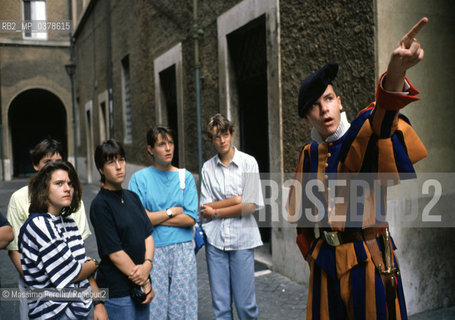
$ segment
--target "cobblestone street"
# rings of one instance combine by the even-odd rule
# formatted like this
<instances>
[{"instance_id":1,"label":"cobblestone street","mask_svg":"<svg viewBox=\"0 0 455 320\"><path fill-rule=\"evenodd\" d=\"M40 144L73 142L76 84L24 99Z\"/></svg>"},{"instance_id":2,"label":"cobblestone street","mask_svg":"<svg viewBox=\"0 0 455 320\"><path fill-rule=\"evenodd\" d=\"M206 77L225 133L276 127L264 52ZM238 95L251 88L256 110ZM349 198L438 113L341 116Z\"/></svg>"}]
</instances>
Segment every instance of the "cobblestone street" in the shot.
<instances>
[{"instance_id":1,"label":"cobblestone street","mask_svg":"<svg viewBox=\"0 0 455 320\"><path fill-rule=\"evenodd\" d=\"M256 263L256 293L259 310L259 319L279 320L294 319L305 319L305 308L307 288L275 272L268 270L264 265ZM198 319L203 320L214 319L211 305L211 301L204 249L197 254L198 272L198 290L199 306ZM1 288L17 287L17 274L5 251L3 249L0 253L0 274ZM26 184L27 180L21 179L10 182L0 182L0 210L5 216L10 195L17 189ZM427 320L436 319L441 320L455 319L455 307L422 314L411 316L411 320ZM18 303L14 301L0 301L0 319L18 319ZM87 213L91 202L98 191L98 186L84 184L84 201ZM92 234L86 241L87 255L94 257L98 257L95 238Z\"/></svg>"}]
</instances>

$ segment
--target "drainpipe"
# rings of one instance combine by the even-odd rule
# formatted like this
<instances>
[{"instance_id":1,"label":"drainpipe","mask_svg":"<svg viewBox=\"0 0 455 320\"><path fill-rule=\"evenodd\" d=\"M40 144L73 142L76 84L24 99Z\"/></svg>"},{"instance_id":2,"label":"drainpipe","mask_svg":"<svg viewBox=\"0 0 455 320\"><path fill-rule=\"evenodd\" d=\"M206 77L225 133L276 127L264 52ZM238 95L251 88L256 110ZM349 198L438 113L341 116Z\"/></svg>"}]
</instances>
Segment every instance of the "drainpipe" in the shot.
<instances>
[{"instance_id":1,"label":"drainpipe","mask_svg":"<svg viewBox=\"0 0 455 320\"><path fill-rule=\"evenodd\" d=\"M3 133L3 127L1 122L0 124L0 157L1 161L2 177L2 181L5 181L5 174L4 169L5 171L4 164L4 154ZM0 109L1 111L1 107Z\"/></svg>"},{"instance_id":2,"label":"drainpipe","mask_svg":"<svg viewBox=\"0 0 455 320\"><path fill-rule=\"evenodd\" d=\"M1 91L0 94L0 157L1 165L2 177L2 181L5 181L4 162L4 148L3 129L3 122L2 124L3 118L2 112L1 95ZM1 87L1 73L0 75L0 89Z\"/></svg>"},{"instance_id":3,"label":"drainpipe","mask_svg":"<svg viewBox=\"0 0 455 320\"><path fill-rule=\"evenodd\" d=\"M193 20L194 26L193 33L194 45L195 67L196 94L196 100L197 122L197 128L198 150L198 189L200 192L201 180L202 158L202 143L201 120L201 114L200 79L199 68L200 70L199 52L198 39L200 34L202 34L202 31L198 29L197 10L198 0L193 0Z\"/></svg>"},{"instance_id":4,"label":"drainpipe","mask_svg":"<svg viewBox=\"0 0 455 320\"><path fill-rule=\"evenodd\" d=\"M75 72L74 51L75 39L73 36L73 30L71 30L70 35L70 70L71 91L72 113L72 118L73 140L73 146L74 166L77 173L78 168L77 159L78 161L77 147L78 149L77 142L77 138L76 115L75 91L75 81L74 76ZM72 1L68 0L68 15L69 19L72 24L72 28L74 28L72 11Z\"/></svg>"},{"instance_id":5,"label":"drainpipe","mask_svg":"<svg viewBox=\"0 0 455 320\"><path fill-rule=\"evenodd\" d=\"M107 0L106 3L107 36L107 70L108 74L107 75L108 95L109 117L109 137L110 139L114 138L114 122L113 99L113 83L112 60L112 50L111 27L110 1Z\"/></svg>"}]
</instances>

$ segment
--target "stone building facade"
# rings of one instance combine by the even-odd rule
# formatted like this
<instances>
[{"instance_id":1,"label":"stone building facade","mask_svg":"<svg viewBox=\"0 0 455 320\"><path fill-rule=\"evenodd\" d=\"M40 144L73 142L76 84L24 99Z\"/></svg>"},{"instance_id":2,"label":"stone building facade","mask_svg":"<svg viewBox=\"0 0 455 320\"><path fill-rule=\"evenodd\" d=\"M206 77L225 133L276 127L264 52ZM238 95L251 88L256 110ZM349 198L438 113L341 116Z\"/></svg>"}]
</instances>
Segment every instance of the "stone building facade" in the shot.
<instances>
[{"instance_id":1,"label":"stone building facade","mask_svg":"<svg viewBox=\"0 0 455 320\"><path fill-rule=\"evenodd\" d=\"M6 0L1 2L0 9L1 30L0 35L0 94L1 108L0 119L2 138L1 150L2 164L0 170L3 179L9 180L13 177L27 175L33 172L29 151L35 144L44 138L51 137L61 140L66 150L72 149L71 110L72 112L70 81L64 66L69 60L69 42L70 26L68 6L68 2L56 0L38 1L22 1ZM47 25L47 32L34 32L38 30L43 31L46 26L38 23L47 22L58 22L58 26ZM32 19L36 24L32 27L28 24Z\"/></svg>"},{"instance_id":2,"label":"stone building facade","mask_svg":"<svg viewBox=\"0 0 455 320\"><path fill-rule=\"evenodd\" d=\"M198 53L200 60L200 94L202 131L210 116L218 112L228 115L237 125L235 136L237 146L257 158L261 172L271 179L263 181L268 204L262 236L266 241L266 256L274 269L299 281L306 282L308 270L295 245L295 228L281 218L281 185L294 169L301 146L309 139L309 126L297 116L296 105L298 90L303 77L330 61L340 62L340 71L335 85L350 120L374 99L376 82L395 43L422 16L437 17L434 27L429 26L419 37L430 52L423 65L411 71L416 84L426 90L424 101L416 107L421 109L437 97L430 92L432 87L422 77L429 65L437 65L440 58L427 43L433 44L450 21L446 14L453 5L443 0L437 8L418 0L412 0L413 12L408 11L405 2L363 0L355 2L342 0L326 1L231 0L227 1L109 1L90 1L76 29L77 99L81 110L82 136L87 153L87 178L94 181L92 155L93 146L109 135L124 142L131 172L150 164L145 149L145 132L155 124L167 124L178 131L178 166L189 168L197 177L197 122L194 25L193 4L197 4ZM407 250L403 252L402 269L410 298L408 308L411 313L441 306L442 301L454 304L454 290L439 290L425 281L424 272L417 267L418 252L431 250L426 240L416 241L412 233L423 234L427 238L435 237L441 241L453 240L449 229L434 231L427 229L412 230L396 227L397 236ZM421 171L439 171L430 165L434 152L454 158L453 150L445 149L439 141L429 147L430 157L418 165ZM434 130L424 123L419 113L414 113L409 114L424 142L434 141ZM445 273L432 274L438 283L454 284L454 278ZM214 152L203 135L202 159L207 160ZM453 75L433 75L442 87ZM444 170L453 171L453 162L445 161ZM438 291L430 298L421 291ZM453 263L453 255L449 255L444 262ZM450 201L450 190L443 201ZM425 116L436 117L424 111ZM390 210L391 215L401 213Z\"/></svg>"}]
</instances>

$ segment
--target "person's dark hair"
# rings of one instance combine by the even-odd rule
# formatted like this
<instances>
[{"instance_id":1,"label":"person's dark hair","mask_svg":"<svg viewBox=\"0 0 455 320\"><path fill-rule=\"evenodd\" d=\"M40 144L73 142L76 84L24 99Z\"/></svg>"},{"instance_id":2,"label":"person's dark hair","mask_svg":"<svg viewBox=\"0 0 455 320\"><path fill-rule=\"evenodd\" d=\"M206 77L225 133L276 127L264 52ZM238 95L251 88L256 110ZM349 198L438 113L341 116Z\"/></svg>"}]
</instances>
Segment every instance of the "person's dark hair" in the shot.
<instances>
[{"instance_id":1,"label":"person's dark hair","mask_svg":"<svg viewBox=\"0 0 455 320\"><path fill-rule=\"evenodd\" d=\"M49 202L48 198L49 194L49 185L53 172L57 170L62 170L66 171L74 189L72 200L70 206L63 209L61 215L63 216L67 216L77 211L80 205L82 197L82 188L77 174L72 164L65 161L48 162L36 175L32 177L29 183L29 192L30 202L29 213L43 213L48 212Z\"/></svg>"},{"instance_id":2,"label":"person's dark hair","mask_svg":"<svg viewBox=\"0 0 455 320\"><path fill-rule=\"evenodd\" d=\"M168 134L175 142L175 131L170 128L162 126L157 126L147 131L147 145L152 147L153 148L160 135L161 135L164 140L166 140Z\"/></svg>"},{"instance_id":3,"label":"person's dark hair","mask_svg":"<svg viewBox=\"0 0 455 320\"><path fill-rule=\"evenodd\" d=\"M96 166L98 170L103 169L104 165L106 162L115 158L118 156L125 158L125 152L122 146L119 142L114 139L104 140L100 145L99 144L96 148L94 157ZM103 174L100 173L101 177L101 182L105 183L105 178Z\"/></svg>"},{"instance_id":4,"label":"person's dark hair","mask_svg":"<svg viewBox=\"0 0 455 320\"><path fill-rule=\"evenodd\" d=\"M224 133L228 132L232 135L234 132L234 124L223 115L219 113L211 117L207 125L207 131L209 139L213 138L211 133L214 128L216 128L217 133Z\"/></svg>"},{"instance_id":5,"label":"person's dark hair","mask_svg":"<svg viewBox=\"0 0 455 320\"><path fill-rule=\"evenodd\" d=\"M46 138L36 145L30 152L31 157L33 165L38 165L42 158L46 156L48 154L52 155L56 154L60 154L63 160L66 160L62 144L58 141L53 139L47 138Z\"/></svg>"}]
</instances>

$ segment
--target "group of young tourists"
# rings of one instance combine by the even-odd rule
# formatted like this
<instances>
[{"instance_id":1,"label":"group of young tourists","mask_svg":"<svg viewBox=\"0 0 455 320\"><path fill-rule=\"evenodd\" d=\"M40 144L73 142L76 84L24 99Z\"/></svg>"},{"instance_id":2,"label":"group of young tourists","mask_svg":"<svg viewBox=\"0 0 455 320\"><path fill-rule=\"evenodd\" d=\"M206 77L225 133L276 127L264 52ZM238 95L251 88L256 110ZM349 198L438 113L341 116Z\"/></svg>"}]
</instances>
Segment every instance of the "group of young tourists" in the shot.
<instances>
[{"instance_id":1,"label":"group of young tourists","mask_svg":"<svg viewBox=\"0 0 455 320\"><path fill-rule=\"evenodd\" d=\"M24 301L20 309L22 319L85 319L94 305L94 319L198 319L197 276L193 236L193 227L198 217L198 196L196 184L190 171L172 166L175 137L173 129L159 126L147 131L147 151L152 159L152 165L133 174L127 190L122 187L126 174L126 154L120 143L113 139L102 142L95 150L95 163L101 177L102 187L90 205L90 219L96 239L100 261L87 257L83 241L90 233L82 200L82 190L78 176L73 166L62 158L64 154L61 143L51 139L42 140L31 152L33 166L37 172L27 186L15 192L10 199L7 216L14 232L14 240L7 238L9 254L19 274L20 289L76 289L83 294L73 299L43 299ZM201 215L207 221L203 225L207 235L207 255L215 314L220 318L232 317L231 288L240 318L257 318L257 310L254 292L254 269L253 248L262 244L256 222L251 213L263 205L257 164L254 158L239 151L232 145L233 123L218 113L209 122L209 137L219 154L204 165L202 183ZM241 241L250 237L238 222L240 217L249 220L249 229L254 228L255 239L245 244ZM236 238L227 239L223 234L226 229L225 223L231 223L230 229L237 230ZM246 172L255 174L255 182L244 181ZM108 298L99 295L99 288L108 288ZM217 170L227 170L222 176Z\"/></svg>"},{"instance_id":2,"label":"group of young tourists","mask_svg":"<svg viewBox=\"0 0 455 320\"><path fill-rule=\"evenodd\" d=\"M43 140L31 151L33 166L37 172L26 187L15 192L11 198L7 214L9 223L0 218L0 244L2 248L8 243L9 255L19 274L19 287L48 290L69 288L88 293L69 300L51 299L31 300L21 306L21 319L85 319L94 305L94 319L197 319L198 311L196 260L193 239L193 227L199 216L206 236L206 254L213 309L216 319L233 319L233 301L240 319L258 319L254 283L254 249L262 244L256 220L252 214L264 205L258 166L255 158L233 147L234 124L221 114L215 114L207 124L208 136L217 153L202 167L199 205L196 185L191 172L173 166L175 135L171 129L159 126L147 131L147 151L153 160L151 166L134 173L126 190L122 186L126 173L126 156L122 145L113 139L102 142L95 150L95 164L101 176L102 187L90 206L90 218L95 233L100 261L87 257L83 241L91 234L87 222L79 179L72 165L62 159L64 154L60 143L50 139ZM397 111L416 99L417 91L405 77L406 71L423 59L423 49L414 37L429 20L425 17L402 38L393 52L386 72L379 81L376 102L366 109L350 124L342 112L341 98L336 95L333 84L339 64L331 63L307 77L300 88L297 112L313 126L313 142L303 147L296 172L296 179L302 179L304 173L314 173L325 184L329 174L369 172L413 172L412 164L426 156L425 149L407 120ZM387 225L364 220L358 225L333 225L327 220L316 237L313 226L299 225L297 243L311 270L306 319L407 319L406 310L398 265ZM304 195L291 188L288 203L289 216L295 216L306 207ZM365 194L366 204L372 207L383 205ZM106 300L99 298L99 288L110 289ZM325 193L325 205L330 210L330 200ZM338 214L349 215L348 211L338 210Z\"/></svg>"}]
</instances>

